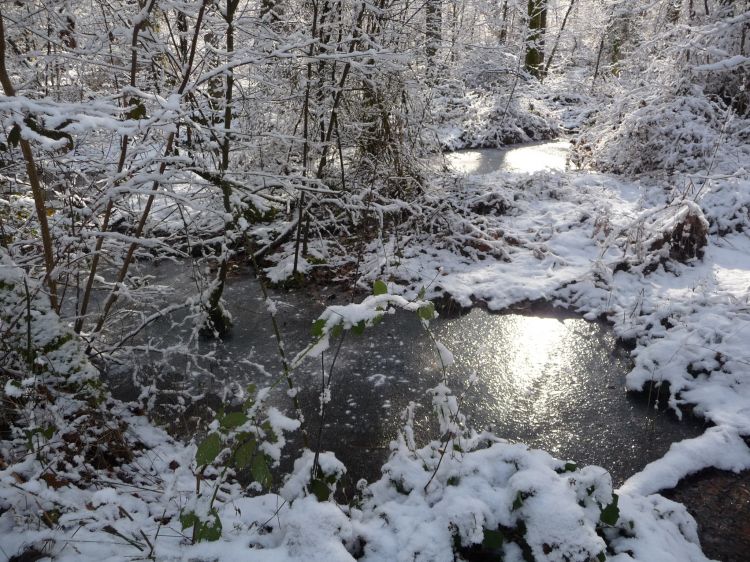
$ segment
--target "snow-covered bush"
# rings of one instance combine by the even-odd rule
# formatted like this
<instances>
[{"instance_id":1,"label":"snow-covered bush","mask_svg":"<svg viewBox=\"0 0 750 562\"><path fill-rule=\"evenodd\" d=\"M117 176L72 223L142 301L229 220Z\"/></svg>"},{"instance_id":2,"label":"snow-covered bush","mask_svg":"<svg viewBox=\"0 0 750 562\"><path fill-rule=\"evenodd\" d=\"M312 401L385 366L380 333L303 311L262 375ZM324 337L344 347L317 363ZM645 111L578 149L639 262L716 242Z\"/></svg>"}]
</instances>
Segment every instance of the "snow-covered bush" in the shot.
<instances>
[{"instance_id":1,"label":"snow-covered bush","mask_svg":"<svg viewBox=\"0 0 750 562\"><path fill-rule=\"evenodd\" d=\"M41 377L67 383L80 382L96 378L97 372L88 361L72 332L51 309L48 296L42 290L40 284L29 278L24 271L15 265L4 249L0 247L0 333L2 337L0 344L5 372L14 376L7 385L14 386L19 382L31 387L28 377Z\"/></svg>"},{"instance_id":2,"label":"snow-covered bush","mask_svg":"<svg viewBox=\"0 0 750 562\"><path fill-rule=\"evenodd\" d=\"M30 448L33 452L55 437L58 441L71 420L88 401L101 399L97 372L87 359L79 341L72 332L51 309L49 299L39 283L29 278L24 271L15 265L4 249L0 248L0 354L3 362L0 371L0 391L4 405L0 411L0 428L11 435L9 455L26 454ZM52 408L59 393L69 393L71 397Z\"/></svg>"},{"instance_id":3,"label":"snow-covered bush","mask_svg":"<svg viewBox=\"0 0 750 562\"><path fill-rule=\"evenodd\" d=\"M686 70L691 81L702 85L707 96L721 100L723 104L731 108L738 116L750 117L750 91L748 87L750 52L747 41L748 25L750 18L747 3L738 2L723 0L705 0L703 14L688 5L683 7L681 22L684 27L676 30L679 39L687 35L689 42L685 42L682 47L685 51Z\"/></svg>"},{"instance_id":4,"label":"snow-covered bush","mask_svg":"<svg viewBox=\"0 0 750 562\"><path fill-rule=\"evenodd\" d=\"M282 496L270 493L248 496L233 482L224 483L216 495L214 514L222 523L208 542L193 543L179 533L179 513L196 506L191 461L195 449L174 442L139 418L127 417L131 434L147 446L98 485L36 479L44 467L32 459L0 471L0 533L4 538L3 547L7 553L49 552L57 561L123 559L130 554L148 554L159 560L310 560L353 561L412 560L438 562L492 557L515 562L530 559L547 562L588 562L592 560L687 562L706 562L699 548L695 523L684 507L657 495L646 496L634 491L615 493L608 473L599 467L578 467L522 445L505 443L486 433L464 441L464 450L441 452L441 441L413 450L401 438L377 482L361 486L362 496L353 506L341 505L306 488L305 474L310 474L310 452L297 465L303 477L292 474ZM323 456L322 464L333 472L343 469L331 455ZM40 526L29 524L38 518L46 523Z\"/></svg>"},{"instance_id":5,"label":"snow-covered bush","mask_svg":"<svg viewBox=\"0 0 750 562\"><path fill-rule=\"evenodd\" d=\"M721 129L727 115L704 97L697 87L692 87L682 95L667 95L643 92L631 94L598 115L596 124L578 138L574 146L572 161L580 166L590 166L599 170L627 174L636 174L662 171L667 173L705 169L709 167L712 158L722 141Z\"/></svg>"},{"instance_id":6,"label":"snow-covered bush","mask_svg":"<svg viewBox=\"0 0 750 562\"><path fill-rule=\"evenodd\" d=\"M570 561L587 562L591 560L703 560L698 544L695 524L682 506L659 497L619 496L613 492L610 474L598 467L578 467L522 445L506 443L486 433L464 441L465 449L442 454L441 444L436 442L417 450L410 450L402 439L383 469L384 476L366 489L364 503L351 514L363 545L362 560L413 560L450 561L481 554L505 560ZM674 542L675 551L664 541L668 529Z\"/></svg>"},{"instance_id":7,"label":"snow-covered bush","mask_svg":"<svg viewBox=\"0 0 750 562\"><path fill-rule=\"evenodd\" d=\"M750 175L750 169L746 164L750 159L750 119L735 118L726 125L725 140L726 146L732 149L718 151L710 174L700 174L688 180L689 194L698 197L702 208L710 225L711 234L725 235L733 232L746 232L750 227L750 192L746 187L747 179Z\"/></svg>"},{"instance_id":8,"label":"snow-covered bush","mask_svg":"<svg viewBox=\"0 0 750 562\"><path fill-rule=\"evenodd\" d=\"M499 147L509 144L543 140L556 137L559 132L555 117L546 106L543 100L537 99L527 94L518 93L508 102L507 95L497 94L479 90L470 90L458 98L437 100L436 113L441 116L436 126L442 146L447 149Z\"/></svg>"},{"instance_id":9,"label":"snow-covered bush","mask_svg":"<svg viewBox=\"0 0 750 562\"><path fill-rule=\"evenodd\" d=\"M611 103L605 98L594 125L580 137L574 152L574 162L601 170L630 174L661 172L709 171L716 157L725 147L728 121L735 115L742 119L748 115L747 70L749 61L746 40L748 13L741 10L734 3L721 0L706 0L700 10L693 2L653 3L646 8L633 3L616 3L618 21L626 27L613 40L618 50L628 55L611 60L614 65L600 74L604 83L601 87L612 99Z\"/></svg>"},{"instance_id":10,"label":"snow-covered bush","mask_svg":"<svg viewBox=\"0 0 750 562\"><path fill-rule=\"evenodd\" d=\"M0 322L2 366L0 370L0 390L3 406L0 410L0 467L10 467L8 473L16 483L26 485L33 491L43 487L52 490L89 483L102 475L99 470L107 471L133 459L133 451L138 447L137 440L124 438L127 425L111 411L114 406L98 377L98 372L86 356L82 342L51 308L48 296L42 291L40 283L32 279L10 259L5 250L0 248ZM7 480L0 485L0 512L7 511L21 527L43 523L52 528L63 513L56 495L37 503L38 509L27 510L21 504L34 495L10 494Z\"/></svg>"},{"instance_id":11,"label":"snow-covered bush","mask_svg":"<svg viewBox=\"0 0 750 562\"><path fill-rule=\"evenodd\" d=\"M559 122L545 102L539 84L528 76L518 63L517 57L497 48L485 48L469 52L454 73L455 77L441 80L433 89L433 102L432 111L436 133L443 148L450 150L465 148L498 147L510 144L543 140L556 137L559 133Z\"/></svg>"}]
</instances>

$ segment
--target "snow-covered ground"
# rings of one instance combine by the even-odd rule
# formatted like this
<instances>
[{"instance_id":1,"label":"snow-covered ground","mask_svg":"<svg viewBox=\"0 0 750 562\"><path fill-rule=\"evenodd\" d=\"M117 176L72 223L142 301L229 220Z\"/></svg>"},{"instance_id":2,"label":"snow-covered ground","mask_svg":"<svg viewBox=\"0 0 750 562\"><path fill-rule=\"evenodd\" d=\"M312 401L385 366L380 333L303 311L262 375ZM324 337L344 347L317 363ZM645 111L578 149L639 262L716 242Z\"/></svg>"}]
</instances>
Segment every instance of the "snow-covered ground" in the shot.
<instances>
[{"instance_id":1,"label":"snow-covered ground","mask_svg":"<svg viewBox=\"0 0 750 562\"><path fill-rule=\"evenodd\" d=\"M77 485L66 481L75 471L42 480L43 466L33 455L0 472L0 499L4 511L0 518L0 546L6 556L33 549L55 560L130 560L150 557L160 560L353 560L454 560L454 551L468 553L472 545L503 556L504 560L521 561L526 549L538 560L588 560L606 555L608 560L702 561L695 523L682 506L657 495L621 492L616 500L608 473L599 467L575 468L542 452L500 442L490 436L476 436L465 443L466 451L449 453L442 460L438 442L421 449L411 448L406 439L398 443L382 479L364 488L361 503L352 507L322 500L307 491L312 454L302 457L281 493L246 497L238 485L223 484L215 502L222 529L220 540L190 545L190 529L183 529L178 518L186 509L200 510L207 497L195 498L195 446L181 446L140 418L124 414L131 439L138 439L145 450L113 474L100 470L96 479ZM333 457L323 455L321 465L331 474L344 469ZM214 472L208 471L203 486L210 486Z\"/></svg>"}]
</instances>

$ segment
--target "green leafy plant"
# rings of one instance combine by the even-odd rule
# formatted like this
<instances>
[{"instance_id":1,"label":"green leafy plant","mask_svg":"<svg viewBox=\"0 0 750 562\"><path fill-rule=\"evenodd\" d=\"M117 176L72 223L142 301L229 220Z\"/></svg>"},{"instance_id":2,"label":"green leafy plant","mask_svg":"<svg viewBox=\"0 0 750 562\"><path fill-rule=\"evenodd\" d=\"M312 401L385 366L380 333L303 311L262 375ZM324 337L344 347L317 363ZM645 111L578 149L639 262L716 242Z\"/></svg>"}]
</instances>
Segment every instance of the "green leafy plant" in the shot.
<instances>
[{"instance_id":1,"label":"green leafy plant","mask_svg":"<svg viewBox=\"0 0 750 562\"><path fill-rule=\"evenodd\" d=\"M210 431L198 444L195 452L196 504L201 506L182 510L180 517L183 530L192 528L192 542L217 541L221 536L222 524L215 504L219 488L230 474L248 469L253 480L261 490L269 490L273 483L272 466L274 462L268 451L283 445L278 430L273 428L264 400L267 395L266 390L257 391L253 384L247 388L247 396L242 411L220 412L210 426ZM201 489L201 484L209 467L215 468L218 473L206 502L205 494Z\"/></svg>"}]
</instances>

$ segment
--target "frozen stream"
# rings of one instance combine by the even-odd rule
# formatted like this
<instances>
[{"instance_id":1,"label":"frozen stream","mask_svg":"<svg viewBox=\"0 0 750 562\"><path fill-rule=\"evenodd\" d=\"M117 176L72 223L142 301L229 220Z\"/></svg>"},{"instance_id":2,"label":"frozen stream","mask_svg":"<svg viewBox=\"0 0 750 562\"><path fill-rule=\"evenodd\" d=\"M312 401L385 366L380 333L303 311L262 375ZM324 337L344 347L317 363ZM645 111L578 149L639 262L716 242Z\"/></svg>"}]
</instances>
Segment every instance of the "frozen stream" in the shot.
<instances>
[{"instance_id":1,"label":"frozen stream","mask_svg":"<svg viewBox=\"0 0 750 562\"><path fill-rule=\"evenodd\" d=\"M469 149L448 153L444 156L447 164L461 173L482 175L501 170L510 172L529 173L547 170L564 170L570 143L563 140L521 145L510 149Z\"/></svg>"},{"instance_id":2,"label":"frozen stream","mask_svg":"<svg viewBox=\"0 0 750 562\"><path fill-rule=\"evenodd\" d=\"M465 397L462 409L475 429L491 429L500 437L542 448L561 458L604 466L618 483L664 454L672 442L702 434L703 424L691 418L678 423L671 413L656 409L643 396L631 397L624 391L624 379L631 366L628 352L619 345L607 325L588 321L544 306L518 313L495 314L476 307L466 314L441 317L432 323L433 334L454 353L456 361L449 374L449 385L458 393L464 388L471 373L478 374L478 381ZM434 346L414 315L397 313L360 336L347 334L333 369L332 397L323 434L323 448L334 451L348 466L352 478L375 478L402 423L401 413L411 400L423 405L417 412L417 438L436 438L426 391L440 382L441 374ZM222 367L216 370L219 380L267 384L281 371L272 330L255 278L247 271L240 271L229 280L225 296L235 322L232 336L224 342L200 342L203 352L213 347ZM505 150L472 150L446 156L449 163L467 173L478 174L501 169L564 169L567 142L552 142ZM316 290L275 294L287 351L293 355L310 341L310 324L327 304L345 304L349 298L335 287ZM295 376L306 416L313 430L319 422L317 393L320 387L320 360L305 364ZM180 265L168 264L154 268L155 283L168 284L181 299L191 290L190 271ZM275 400L284 407L290 401L281 390ZM153 327L151 337L165 332L165 325ZM329 369L331 353L325 357Z\"/></svg>"}]
</instances>

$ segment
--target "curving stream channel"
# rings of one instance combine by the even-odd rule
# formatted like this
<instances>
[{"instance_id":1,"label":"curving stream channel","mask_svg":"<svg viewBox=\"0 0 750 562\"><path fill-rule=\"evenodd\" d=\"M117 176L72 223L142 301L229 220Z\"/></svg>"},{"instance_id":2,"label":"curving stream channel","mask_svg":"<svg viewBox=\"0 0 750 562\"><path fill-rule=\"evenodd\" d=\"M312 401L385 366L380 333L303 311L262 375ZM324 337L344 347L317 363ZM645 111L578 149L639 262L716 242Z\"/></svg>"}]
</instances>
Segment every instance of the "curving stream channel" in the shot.
<instances>
[{"instance_id":1,"label":"curving stream channel","mask_svg":"<svg viewBox=\"0 0 750 562\"><path fill-rule=\"evenodd\" d=\"M457 393L465 388L472 372L479 378L466 395L462 409L474 429L491 429L500 437L542 448L561 458L606 467L617 484L666 452L672 442L701 434L705 426L694 418L678 422L671 413L657 409L643 396L629 396L624 389L624 379L631 367L629 352L619 345L607 324L587 321L552 308L536 307L523 313L490 313L478 307L458 315L443 315L431 324L434 335L454 353L455 363L450 369L449 384ZM351 479L375 479L401 424L401 413L411 400L423 405L417 412L416 435L423 440L438 437L431 417L427 390L440 382L442 375L434 345L414 315L397 313L361 336L347 335L332 368L332 399L327 411L322 440L323 449L332 450L347 465ZM275 340L258 284L247 270L229 279L225 297L235 321L231 337L220 343L201 341L202 352L212 349L222 365L219 377L228 382L268 384L280 369ZM500 170L521 172L564 168L568 143L557 141L503 150L467 150L445 156L451 166L470 175ZM348 297L335 288L324 288L310 292L275 293L287 352L294 354L310 341L310 325L326 305L348 303ZM314 432L319 421L317 393L320 387L320 360L307 362L296 375L305 414ZM192 283L185 266L169 264L154 267L155 282L171 285L177 295L186 295ZM277 404L286 407L289 401L282 391L278 393ZM325 358L326 369L331 369L331 352ZM165 325L152 328L152 335L165 330Z\"/></svg>"}]
</instances>

